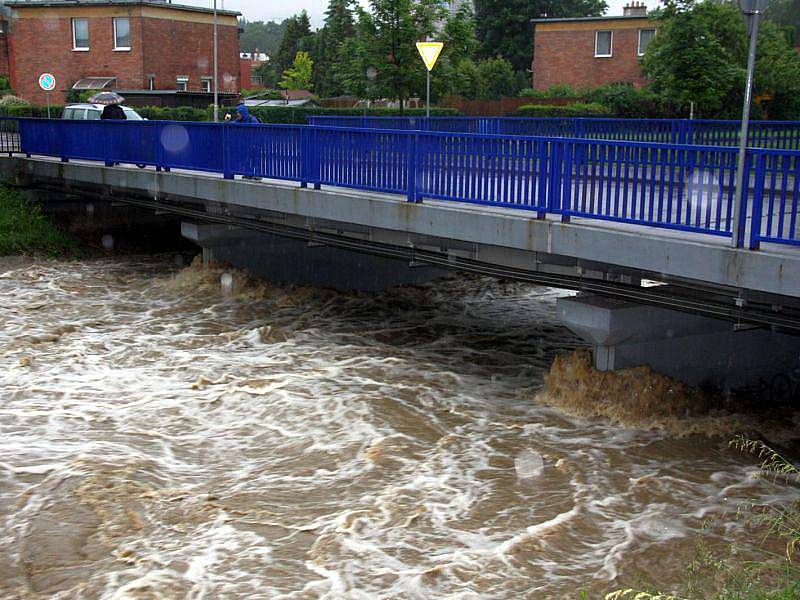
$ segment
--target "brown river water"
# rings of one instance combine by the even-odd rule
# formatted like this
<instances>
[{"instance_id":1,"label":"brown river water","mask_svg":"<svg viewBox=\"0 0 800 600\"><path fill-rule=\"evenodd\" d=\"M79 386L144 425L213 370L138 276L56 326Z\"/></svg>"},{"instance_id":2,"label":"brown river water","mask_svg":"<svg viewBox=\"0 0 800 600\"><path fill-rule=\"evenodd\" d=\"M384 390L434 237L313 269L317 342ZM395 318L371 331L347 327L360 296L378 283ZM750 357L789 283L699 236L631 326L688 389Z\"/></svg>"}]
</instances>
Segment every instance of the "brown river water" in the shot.
<instances>
[{"instance_id":1,"label":"brown river water","mask_svg":"<svg viewBox=\"0 0 800 600\"><path fill-rule=\"evenodd\" d=\"M172 257L118 257L66 263L4 259L0 269L0 599L321 598L373 599L572 598L594 598L619 587L650 586L679 593L700 545L725 552L733 545L740 560L761 560L761 539L737 512L750 503L785 503L797 497L796 488L756 476L755 460L727 448L729 435L700 425L717 419L708 413L662 431L621 425L645 392L600 380L568 390L541 391L553 360L581 346L555 319L555 299L567 292L458 274L431 284L367 294L275 286L234 275L233 293L220 289L221 269L177 266ZM604 404L623 394L627 408L610 421L593 413L599 386L605 390ZM576 365L549 379L598 376ZM713 573L700 586L714 590Z\"/></svg>"}]
</instances>

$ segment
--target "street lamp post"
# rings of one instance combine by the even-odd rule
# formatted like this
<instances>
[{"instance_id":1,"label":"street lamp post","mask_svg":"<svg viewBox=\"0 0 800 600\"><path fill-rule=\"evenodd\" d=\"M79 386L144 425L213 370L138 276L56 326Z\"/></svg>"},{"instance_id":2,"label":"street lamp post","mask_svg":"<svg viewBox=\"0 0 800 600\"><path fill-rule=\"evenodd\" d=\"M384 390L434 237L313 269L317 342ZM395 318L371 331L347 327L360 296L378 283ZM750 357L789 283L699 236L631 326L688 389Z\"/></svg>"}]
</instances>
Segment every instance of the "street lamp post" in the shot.
<instances>
[{"instance_id":1,"label":"street lamp post","mask_svg":"<svg viewBox=\"0 0 800 600\"><path fill-rule=\"evenodd\" d=\"M732 237L732 244L735 249L741 245L744 232L740 224L741 217L744 180L744 174L749 127L750 108L752 97L758 30L761 17L768 7L769 0L739 0L739 6L745 20L746 27L750 37L748 58L747 75L742 117L735 191L733 206ZM760 217L752 215L754 219Z\"/></svg>"},{"instance_id":2,"label":"street lamp post","mask_svg":"<svg viewBox=\"0 0 800 600\"><path fill-rule=\"evenodd\" d=\"M213 7L213 88L213 116L214 122L219 122L218 76L218 25L217 0L214 0Z\"/></svg>"}]
</instances>

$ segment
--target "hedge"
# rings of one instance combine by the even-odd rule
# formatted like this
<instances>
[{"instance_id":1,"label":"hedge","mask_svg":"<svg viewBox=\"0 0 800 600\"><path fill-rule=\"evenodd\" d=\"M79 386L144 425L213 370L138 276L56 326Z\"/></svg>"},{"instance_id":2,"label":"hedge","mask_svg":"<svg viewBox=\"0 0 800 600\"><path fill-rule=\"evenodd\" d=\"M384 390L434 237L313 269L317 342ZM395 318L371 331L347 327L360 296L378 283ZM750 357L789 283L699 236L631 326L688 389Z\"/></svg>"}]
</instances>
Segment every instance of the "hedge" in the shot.
<instances>
[{"instance_id":1,"label":"hedge","mask_svg":"<svg viewBox=\"0 0 800 600\"><path fill-rule=\"evenodd\" d=\"M598 103L574 103L562 106L552 105L524 105L519 108L515 116L524 117L606 117L610 116L611 112L608 107Z\"/></svg>"},{"instance_id":2,"label":"hedge","mask_svg":"<svg viewBox=\"0 0 800 600\"><path fill-rule=\"evenodd\" d=\"M263 123L306 124L308 116L361 116L365 114L364 109L354 108L288 107L280 106L251 108L251 113L257 116ZM196 121L212 121L214 110L210 107L204 109L188 107L133 107L141 116L150 120ZM19 117L47 117L47 108L43 106L26 105L0 106L0 116ZM367 116L397 116L401 113L398 109L374 108L366 111ZM451 108L431 108L431 116L451 116L458 115L458 111ZM417 117L425 115L425 109L405 109L404 115ZM53 104L51 111L52 118L61 118L63 106ZM220 112L221 118L227 112L235 114L235 107L221 107Z\"/></svg>"}]
</instances>

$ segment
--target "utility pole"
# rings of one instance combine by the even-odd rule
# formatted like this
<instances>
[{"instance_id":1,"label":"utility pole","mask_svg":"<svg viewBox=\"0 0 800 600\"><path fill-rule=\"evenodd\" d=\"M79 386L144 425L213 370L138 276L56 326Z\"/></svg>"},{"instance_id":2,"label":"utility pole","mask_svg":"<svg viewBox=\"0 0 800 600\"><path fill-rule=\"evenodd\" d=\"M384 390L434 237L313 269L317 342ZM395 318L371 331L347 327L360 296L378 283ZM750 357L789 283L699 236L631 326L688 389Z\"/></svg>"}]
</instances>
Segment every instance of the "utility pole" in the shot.
<instances>
[{"instance_id":1,"label":"utility pole","mask_svg":"<svg viewBox=\"0 0 800 600\"><path fill-rule=\"evenodd\" d=\"M218 23L217 0L214 0L213 7L213 88L213 116L214 122L219 122L219 103L218 80Z\"/></svg>"}]
</instances>

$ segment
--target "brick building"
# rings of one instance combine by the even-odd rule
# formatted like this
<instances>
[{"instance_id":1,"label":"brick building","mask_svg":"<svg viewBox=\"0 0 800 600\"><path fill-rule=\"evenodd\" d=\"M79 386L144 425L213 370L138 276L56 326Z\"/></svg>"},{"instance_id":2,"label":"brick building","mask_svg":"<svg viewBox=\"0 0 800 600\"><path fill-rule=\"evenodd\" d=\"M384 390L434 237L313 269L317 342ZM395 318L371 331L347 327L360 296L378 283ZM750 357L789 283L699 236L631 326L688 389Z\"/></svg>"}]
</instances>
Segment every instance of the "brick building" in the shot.
<instances>
[{"instance_id":1,"label":"brick building","mask_svg":"<svg viewBox=\"0 0 800 600\"><path fill-rule=\"evenodd\" d=\"M211 92L213 84L213 15L211 10L173 4L158 0L7 0L0 45L0 74L9 73L11 86L17 94L34 103L43 103L45 98L38 85L38 75L49 71L56 76L57 86L51 98L54 103L64 102L70 89L176 90L190 92ZM235 93L239 91L239 51L237 11L218 11L218 37L219 91ZM8 50L3 58L4 45Z\"/></svg>"},{"instance_id":2,"label":"brick building","mask_svg":"<svg viewBox=\"0 0 800 600\"><path fill-rule=\"evenodd\" d=\"M534 53L532 67L532 88L542 90L554 85L569 85L576 89L591 88L612 83L625 82L640 86L645 85L647 81L640 68L640 60L648 43L656 34L655 24L647 17L645 4L633 1L624 8L623 16L547 19L534 19Z\"/></svg>"},{"instance_id":3,"label":"brick building","mask_svg":"<svg viewBox=\"0 0 800 600\"><path fill-rule=\"evenodd\" d=\"M258 73L258 69L270 60L266 54L261 52L257 49L253 52L240 52L240 80L242 88L251 89L262 89L265 87Z\"/></svg>"}]
</instances>

